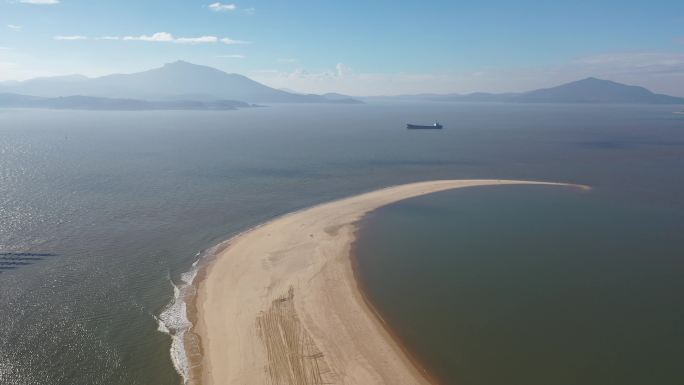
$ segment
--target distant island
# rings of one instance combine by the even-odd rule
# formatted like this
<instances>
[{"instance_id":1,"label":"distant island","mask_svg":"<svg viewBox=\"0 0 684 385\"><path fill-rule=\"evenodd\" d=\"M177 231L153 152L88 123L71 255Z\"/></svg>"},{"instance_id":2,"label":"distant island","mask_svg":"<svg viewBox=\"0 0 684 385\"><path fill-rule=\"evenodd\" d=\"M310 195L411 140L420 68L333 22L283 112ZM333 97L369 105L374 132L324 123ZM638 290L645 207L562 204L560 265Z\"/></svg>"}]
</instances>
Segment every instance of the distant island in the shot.
<instances>
[{"instance_id":1,"label":"distant island","mask_svg":"<svg viewBox=\"0 0 684 385\"><path fill-rule=\"evenodd\" d=\"M64 109L93 110L111 110L130 111L153 110L234 110L238 108L258 107L258 105L250 104L245 102L230 100L186 100L152 101L133 99L108 98L76 95L72 96L49 98L7 93L0 93L0 107L25 108Z\"/></svg>"},{"instance_id":2,"label":"distant island","mask_svg":"<svg viewBox=\"0 0 684 385\"><path fill-rule=\"evenodd\" d=\"M385 97L374 97L369 99L417 100L445 102L492 102L515 103L556 103L609 104L684 104L684 98L654 93L643 87L627 85L607 80L590 77L585 79L564 84L555 87L540 89L518 93L487 93L479 92L467 94L427 94L405 95Z\"/></svg>"},{"instance_id":3,"label":"distant island","mask_svg":"<svg viewBox=\"0 0 684 385\"><path fill-rule=\"evenodd\" d=\"M230 110L241 108L254 107L256 103L288 103L361 104L365 101L382 100L412 100L442 102L554 103L611 104L684 104L684 98L654 93L647 89L592 77L554 87L516 93L425 94L359 98L337 93L315 94L302 94L291 90L275 89L238 74L227 73L214 68L181 61L177 61L151 70L129 74L117 74L93 78L78 75L40 78L23 81L12 81L0 82L0 108L30 108L108 110Z\"/></svg>"},{"instance_id":4,"label":"distant island","mask_svg":"<svg viewBox=\"0 0 684 385\"><path fill-rule=\"evenodd\" d=\"M129 74L117 74L93 78L78 75L37 78L19 82L15 81L0 82L0 107L21 107L122 110L177 109L226 110L249 106L253 103L304 103L359 104L364 102L347 96L336 94L323 95L294 93L272 88L238 74L230 74L211 67L194 64L182 61L177 61L151 70Z\"/></svg>"}]
</instances>

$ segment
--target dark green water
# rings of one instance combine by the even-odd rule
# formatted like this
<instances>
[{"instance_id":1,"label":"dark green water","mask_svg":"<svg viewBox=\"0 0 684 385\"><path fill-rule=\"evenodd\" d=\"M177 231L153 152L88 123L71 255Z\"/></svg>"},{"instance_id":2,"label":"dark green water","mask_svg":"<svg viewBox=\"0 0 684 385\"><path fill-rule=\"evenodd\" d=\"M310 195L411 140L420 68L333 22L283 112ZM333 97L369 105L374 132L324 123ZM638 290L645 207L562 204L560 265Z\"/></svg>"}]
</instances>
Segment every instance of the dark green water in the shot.
<instances>
[{"instance_id":1,"label":"dark green water","mask_svg":"<svg viewBox=\"0 0 684 385\"><path fill-rule=\"evenodd\" d=\"M364 219L356 248L359 275L369 297L412 352L445 384L474 385L566 385L647 384L674 385L684 383L684 308L681 301L684 294L684 211L674 205L623 197L618 187L585 192L564 188L521 186L467 188L416 198L379 209Z\"/></svg>"}]
</instances>

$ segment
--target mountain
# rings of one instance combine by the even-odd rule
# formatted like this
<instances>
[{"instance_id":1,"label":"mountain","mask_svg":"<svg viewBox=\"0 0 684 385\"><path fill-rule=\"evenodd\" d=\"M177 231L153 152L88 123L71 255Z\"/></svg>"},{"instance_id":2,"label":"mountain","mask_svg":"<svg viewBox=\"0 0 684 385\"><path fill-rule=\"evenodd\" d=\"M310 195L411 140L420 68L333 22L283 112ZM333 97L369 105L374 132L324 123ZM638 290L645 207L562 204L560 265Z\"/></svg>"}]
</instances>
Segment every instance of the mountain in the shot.
<instances>
[{"instance_id":1,"label":"mountain","mask_svg":"<svg viewBox=\"0 0 684 385\"><path fill-rule=\"evenodd\" d=\"M660 94L656 94L643 87L626 85L611 81L598 79L592 77L582 80L565 84L555 87L530 91L519 96L520 101L526 102L561 103L624 103L647 104L677 104L684 103L684 98L676 97Z\"/></svg>"},{"instance_id":2,"label":"mountain","mask_svg":"<svg viewBox=\"0 0 684 385\"><path fill-rule=\"evenodd\" d=\"M328 100L333 103L344 104L364 104L364 102L360 100L354 98L350 96L337 93L327 93L322 95L324 97Z\"/></svg>"},{"instance_id":3,"label":"mountain","mask_svg":"<svg viewBox=\"0 0 684 385\"><path fill-rule=\"evenodd\" d=\"M49 97L80 95L107 98L128 98L152 100L164 100L183 99L188 95L202 95L202 100L240 100L253 103L337 103L320 95L309 94L305 95L291 93L269 87L238 74L230 74L211 67L193 64L181 60L151 70L129 74L117 74L94 78L78 76L39 78L21 82L0 83L0 92Z\"/></svg>"},{"instance_id":4,"label":"mountain","mask_svg":"<svg viewBox=\"0 0 684 385\"><path fill-rule=\"evenodd\" d=\"M520 94L510 93L506 93L498 94L482 92L477 92L463 95L457 94L438 95L426 98L426 100L441 101L454 101L477 102L518 102L522 101L518 99Z\"/></svg>"},{"instance_id":5,"label":"mountain","mask_svg":"<svg viewBox=\"0 0 684 385\"><path fill-rule=\"evenodd\" d=\"M42 98L31 96L15 94L7 93L0 93L0 107L10 107L30 105L30 104L35 102L41 100Z\"/></svg>"},{"instance_id":6,"label":"mountain","mask_svg":"<svg viewBox=\"0 0 684 385\"><path fill-rule=\"evenodd\" d=\"M404 95L394 98L420 100L454 102L503 102L526 103L570 103L603 104L684 104L684 98L654 93L643 87L627 85L607 80L603 80L591 77L581 80L568 83L554 87L541 89L520 93L506 93L500 94L488 93L454 94L437 95L433 94L409 95Z\"/></svg>"},{"instance_id":7,"label":"mountain","mask_svg":"<svg viewBox=\"0 0 684 385\"><path fill-rule=\"evenodd\" d=\"M94 78L77 75L38 78L20 82L0 82L0 93L36 96L46 98L69 97L87 97L119 100L99 101L105 105L125 105L121 100L135 100L139 102L153 100L154 109L164 106L178 106L195 104L198 109L210 109L212 101L243 101L251 103L330 103L355 104L364 102L350 96L334 93L321 95L296 93L269 87L238 74L227 73L211 67L177 61L152 70L129 74L117 74ZM684 104L684 98L654 93L643 87L626 85L611 81L592 78L588 78L558 86L519 93L509 93L433 94L405 95L390 97L375 97L367 99L417 100L451 102L503 102L526 103L593 103ZM83 99L74 104L83 105L98 104L94 99L87 101ZM52 100L48 104L70 103L67 100Z\"/></svg>"},{"instance_id":8,"label":"mountain","mask_svg":"<svg viewBox=\"0 0 684 385\"><path fill-rule=\"evenodd\" d=\"M124 99L83 96L71 96L51 98L30 96L7 93L0 93L0 108L6 107L15 108L35 108L58 109L135 111L139 110L233 110L238 108L253 107L245 102L227 100L214 100L210 101L188 100L151 101L136 99Z\"/></svg>"},{"instance_id":9,"label":"mountain","mask_svg":"<svg viewBox=\"0 0 684 385\"><path fill-rule=\"evenodd\" d=\"M279 88L279 90L294 94L305 94L303 93L289 88L283 87L281 88Z\"/></svg>"}]
</instances>

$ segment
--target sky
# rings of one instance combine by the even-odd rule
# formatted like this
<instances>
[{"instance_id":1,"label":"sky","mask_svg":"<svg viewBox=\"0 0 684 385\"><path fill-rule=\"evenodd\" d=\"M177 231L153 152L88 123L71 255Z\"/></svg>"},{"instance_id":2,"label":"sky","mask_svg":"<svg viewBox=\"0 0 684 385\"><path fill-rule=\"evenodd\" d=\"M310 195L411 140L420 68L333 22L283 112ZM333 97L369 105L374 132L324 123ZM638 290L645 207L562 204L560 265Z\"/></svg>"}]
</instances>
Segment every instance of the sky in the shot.
<instances>
[{"instance_id":1,"label":"sky","mask_svg":"<svg viewBox=\"0 0 684 385\"><path fill-rule=\"evenodd\" d=\"M304 92L339 92L352 95L385 95L417 93L511 92L550 86L591 76L644 86L658 92L684 96L684 0L671 0L478 1L328 0L241 0L217 2L213 0L0 0L0 81L69 74L99 75L138 72L178 60L207 65L229 72L240 73L270 86Z\"/></svg>"}]
</instances>

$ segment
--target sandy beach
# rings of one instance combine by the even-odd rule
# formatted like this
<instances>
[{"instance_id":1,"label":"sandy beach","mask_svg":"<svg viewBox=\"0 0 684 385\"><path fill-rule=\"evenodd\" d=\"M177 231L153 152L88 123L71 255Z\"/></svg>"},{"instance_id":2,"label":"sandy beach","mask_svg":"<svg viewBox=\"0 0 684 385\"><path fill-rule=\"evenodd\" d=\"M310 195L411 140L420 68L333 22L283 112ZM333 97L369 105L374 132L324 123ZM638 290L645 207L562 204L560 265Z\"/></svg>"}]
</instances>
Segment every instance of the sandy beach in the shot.
<instances>
[{"instance_id":1,"label":"sandy beach","mask_svg":"<svg viewBox=\"0 0 684 385\"><path fill-rule=\"evenodd\" d=\"M364 300L355 280L349 253L354 239L355 223L366 213L382 206L405 199L440 191L473 186L523 184L535 184L583 187L558 183L506 180L441 180L395 186L319 205L280 217L236 236L199 275L193 333L201 340L201 364L195 368L192 382L208 385L295 384L299 385L324 384L368 385L377 384L430 384L425 373L418 369L384 327L383 322Z\"/></svg>"}]
</instances>

